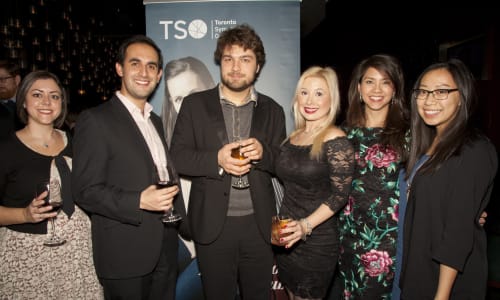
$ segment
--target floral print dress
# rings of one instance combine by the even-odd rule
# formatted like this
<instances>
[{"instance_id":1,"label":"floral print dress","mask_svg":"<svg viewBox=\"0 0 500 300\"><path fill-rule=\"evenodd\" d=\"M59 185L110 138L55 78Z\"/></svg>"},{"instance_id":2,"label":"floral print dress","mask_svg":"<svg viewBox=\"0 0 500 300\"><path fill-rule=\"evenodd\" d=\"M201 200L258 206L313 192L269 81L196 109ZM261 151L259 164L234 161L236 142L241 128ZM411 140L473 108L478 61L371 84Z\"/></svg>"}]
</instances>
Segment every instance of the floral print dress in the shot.
<instances>
[{"instance_id":1,"label":"floral print dress","mask_svg":"<svg viewBox=\"0 0 500 300\"><path fill-rule=\"evenodd\" d=\"M379 143L378 136L383 128L364 128L356 127L346 130L348 139L353 143L355 151L356 167L352 183L352 188L347 205L339 215L339 222L341 246L339 264L339 271L344 299L390 299L395 267L399 194L398 186L399 162L399 157L396 151L390 147L385 147Z\"/></svg>"}]
</instances>

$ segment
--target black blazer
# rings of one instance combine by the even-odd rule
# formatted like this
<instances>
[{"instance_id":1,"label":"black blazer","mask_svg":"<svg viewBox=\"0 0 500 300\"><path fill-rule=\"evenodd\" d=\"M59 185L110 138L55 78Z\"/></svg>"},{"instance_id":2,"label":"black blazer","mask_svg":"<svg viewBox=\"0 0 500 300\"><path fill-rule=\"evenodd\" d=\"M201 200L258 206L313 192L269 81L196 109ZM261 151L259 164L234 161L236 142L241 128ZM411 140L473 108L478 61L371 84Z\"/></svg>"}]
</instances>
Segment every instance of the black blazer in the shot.
<instances>
[{"instance_id":1,"label":"black blazer","mask_svg":"<svg viewBox=\"0 0 500 300\"><path fill-rule=\"evenodd\" d=\"M24 125L18 118L16 113L12 113L8 110L9 109L3 105L5 104L0 103L0 139L6 138L16 131L24 127Z\"/></svg>"},{"instance_id":2,"label":"black blazer","mask_svg":"<svg viewBox=\"0 0 500 300\"><path fill-rule=\"evenodd\" d=\"M220 148L228 142L228 138L217 86L209 90L192 94L185 98L178 115L171 143L171 155L179 173L188 176L192 179L188 213L191 231L194 241L201 243L209 243L215 240L223 228L228 208L229 195L231 186L231 175L225 174L221 177L218 173L218 167L217 155ZM263 146L264 151L262 160L253 166L248 176L256 221L263 237L266 241L270 241L271 218L276 212L276 207L271 177L274 173L274 160L278 153L280 144L286 137L285 117L283 109L279 104L265 95L259 94L257 104L254 109L251 127L250 136L258 139Z\"/></svg>"},{"instance_id":3,"label":"black blazer","mask_svg":"<svg viewBox=\"0 0 500 300\"><path fill-rule=\"evenodd\" d=\"M139 208L140 193L154 182L155 170L154 162L147 145L138 127L127 109L115 95L107 102L81 113L75 126L73 167L72 178L75 201L91 215L94 259L97 275L104 278L123 278L143 275L152 272L159 259L162 242L165 232L165 226L160 220L161 212L144 211ZM151 119L166 149L167 145L164 138L161 119L152 112ZM178 212L185 218L186 214L181 192L174 203ZM167 152L167 162L172 162Z\"/></svg>"}]
</instances>

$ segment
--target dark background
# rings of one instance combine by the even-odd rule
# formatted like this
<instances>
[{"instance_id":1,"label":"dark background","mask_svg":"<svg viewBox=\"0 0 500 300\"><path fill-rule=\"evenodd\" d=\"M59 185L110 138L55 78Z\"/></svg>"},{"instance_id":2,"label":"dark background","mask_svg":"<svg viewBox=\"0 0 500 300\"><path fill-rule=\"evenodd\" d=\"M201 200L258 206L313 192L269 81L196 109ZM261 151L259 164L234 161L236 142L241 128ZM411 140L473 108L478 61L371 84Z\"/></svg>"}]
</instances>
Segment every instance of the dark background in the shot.
<instances>
[{"instance_id":1,"label":"dark background","mask_svg":"<svg viewBox=\"0 0 500 300\"><path fill-rule=\"evenodd\" d=\"M420 71L430 63L451 56L457 56L465 60L478 79L498 82L499 63L497 57L500 53L499 46L498 17L492 8L486 6L457 8L415 7L402 8L382 4L370 6L364 4L319 0L302 0L301 5L301 69L314 65L330 65L338 72L343 93L352 69L357 62L371 54L384 52L397 56L402 62L409 88ZM117 87L118 81L114 73L114 56L119 42L125 37L135 33L145 33L145 9L142 0L3 0L1 5L0 34L1 45L0 56L20 59L25 73L34 69L48 69L58 74L69 86L75 108L92 106L107 99Z\"/></svg>"}]
</instances>

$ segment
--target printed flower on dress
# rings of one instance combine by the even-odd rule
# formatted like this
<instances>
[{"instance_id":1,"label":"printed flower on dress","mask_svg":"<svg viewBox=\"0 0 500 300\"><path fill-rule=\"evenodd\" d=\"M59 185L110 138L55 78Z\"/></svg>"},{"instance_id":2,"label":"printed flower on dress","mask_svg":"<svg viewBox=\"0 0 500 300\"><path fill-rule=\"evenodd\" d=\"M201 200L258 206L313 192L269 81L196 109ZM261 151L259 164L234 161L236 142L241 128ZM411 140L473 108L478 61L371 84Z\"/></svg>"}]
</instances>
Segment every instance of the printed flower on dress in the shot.
<instances>
[{"instance_id":1,"label":"printed flower on dress","mask_svg":"<svg viewBox=\"0 0 500 300\"><path fill-rule=\"evenodd\" d=\"M357 164L358 165L362 168L366 167L366 163L365 159L362 159L359 152L355 152L355 160Z\"/></svg>"},{"instance_id":2,"label":"printed flower on dress","mask_svg":"<svg viewBox=\"0 0 500 300\"><path fill-rule=\"evenodd\" d=\"M391 213L392 220L396 221L397 223L399 220L399 205L395 205L394 207L393 205L393 211Z\"/></svg>"},{"instance_id":3,"label":"printed flower on dress","mask_svg":"<svg viewBox=\"0 0 500 300\"><path fill-rule=\"evenodd\" d=\"M351 214L354 202L354 198L351 196L349 196L348 201L343 211L344 215L349 215Z\"/></svg>"},{"instance_id":4,"label":"printed flower on dress","mask_svg":"<svg viewBox=\"0 0 500 300\"><path fill-rule=\"evenodd\" d=\"M398 161L398 155L396 151L390 147L385 147L379 144L375 144L367 149L365 159L369 165L370 164L378 168L390 167L393 163Z\"/></svg>"},{"instance_id":5,"label":"printed flower on dress","mask_svg":"<svg viewBox=\"0 0 500 300\"><path fill-rule=\"evenodd\" d=\"M381 274L388 273L389 271L389 267L393 264L393 260L390 257L387 251L379 251L372 249L370 251L362 255L361 258L363 264L365 268L365 272L369 274L369 276L373 277L377 277Z\"/></svg>"}]
</instances>

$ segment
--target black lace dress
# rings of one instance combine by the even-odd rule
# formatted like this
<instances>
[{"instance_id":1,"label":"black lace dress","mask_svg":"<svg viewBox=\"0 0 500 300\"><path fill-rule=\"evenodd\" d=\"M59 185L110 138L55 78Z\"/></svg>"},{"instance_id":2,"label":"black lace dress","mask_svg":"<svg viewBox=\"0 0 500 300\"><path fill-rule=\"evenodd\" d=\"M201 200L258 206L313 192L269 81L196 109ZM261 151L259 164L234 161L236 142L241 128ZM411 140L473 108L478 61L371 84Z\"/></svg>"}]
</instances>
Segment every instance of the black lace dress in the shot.
<instances>
[{"instance_id":1,"label":"black lace dress","mask_svg":"<svg viewBox=\"0 0 500 300\"><path fill-rule=\"evenodd\" d=\"M323 203L329 206L336 214L315 228L305 242L300 240L292 248L276 247L276 256L280 279L283 284L296 295L305 298L321 298L325 296L335 270L338 256L339 243L337 214L347 202L354 170L354 152L351 143L344 137L340 137L327 141L323 144L323 152L320 160L312 159L308 156L312 146L296 146L287 141L282 147L282 152L277 160L276 167L277 174L284 184L284 197L280 212L289 215L296 220L309 216L314 211Z\"/></svg>"}]
</instances>

